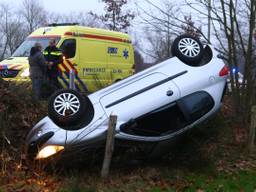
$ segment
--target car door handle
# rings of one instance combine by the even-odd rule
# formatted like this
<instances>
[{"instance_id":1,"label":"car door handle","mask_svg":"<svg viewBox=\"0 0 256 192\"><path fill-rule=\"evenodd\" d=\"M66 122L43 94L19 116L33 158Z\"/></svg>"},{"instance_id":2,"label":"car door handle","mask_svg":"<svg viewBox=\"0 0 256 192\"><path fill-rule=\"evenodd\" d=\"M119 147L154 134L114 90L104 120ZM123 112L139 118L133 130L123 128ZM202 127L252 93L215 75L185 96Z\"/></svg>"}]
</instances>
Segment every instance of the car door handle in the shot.
<instances>
[{"instance_id":1,"label":"car door handle","mask_svg":"<svg viewBox=\"0 0 256 192\"><path fill-rule=\"evenodd\" d=\"M172 96L174 94L172 90L168 90L166 94L168 96Z\"/></svg>"}]
</instances>

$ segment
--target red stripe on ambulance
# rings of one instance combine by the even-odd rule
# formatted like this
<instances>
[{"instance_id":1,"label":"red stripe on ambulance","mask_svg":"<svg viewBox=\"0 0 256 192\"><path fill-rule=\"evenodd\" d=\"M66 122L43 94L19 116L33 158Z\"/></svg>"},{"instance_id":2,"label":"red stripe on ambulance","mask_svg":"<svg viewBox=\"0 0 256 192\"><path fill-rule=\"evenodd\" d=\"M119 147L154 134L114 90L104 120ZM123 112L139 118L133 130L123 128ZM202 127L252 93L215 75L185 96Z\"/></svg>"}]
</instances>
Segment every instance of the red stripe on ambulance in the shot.
<instances>
[{"instance_id":1,"label":"red stripe on ambulance","mask_svg":"<svg viewBox=\"0 0 256 192\"><path fill-rule=\"evenodd\" d=\"M70 36L74 36L88 38L92 39L105 40L120 42L131 43L131 41L126 39L119 38L106 36L97 35L87 34L82 34L70 32L66 32L64 35Z\"/></svg>"}]
</instances>

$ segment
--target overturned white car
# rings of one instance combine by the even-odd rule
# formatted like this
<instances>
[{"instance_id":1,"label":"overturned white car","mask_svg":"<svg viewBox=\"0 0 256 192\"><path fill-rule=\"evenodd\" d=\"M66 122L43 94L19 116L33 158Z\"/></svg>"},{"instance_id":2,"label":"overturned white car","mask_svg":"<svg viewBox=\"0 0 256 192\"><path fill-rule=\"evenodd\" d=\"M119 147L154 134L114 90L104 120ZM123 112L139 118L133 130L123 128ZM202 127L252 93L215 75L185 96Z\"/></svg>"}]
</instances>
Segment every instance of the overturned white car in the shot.
<instances>
[{"instance_id":1,"label":"overturned white car","mask_svg":"<svg viewBox=\"0 0 256 192\"><path fill-rule=\"evenodd\" d=\"M49 115L40 121L28 134L26 142L29 155L37 159L43 159L58 154L62 155L66 153L80 151L87 148L94 147L106 140L109 116L113 114L118 116L115 138L119 141L129 141L130 144L141 142L146 143L155 143L155 149L164 142L168 141L210 117L220 109L226 83L226 79L229 71L221 59L217 58L217 53L208 45L202 45L198 39L188 35L182 35L175 40L172 46L172 52L174 57L147 69L130 77L87 96L82 95L76 91L70 90L61 90L52 96L49 103Z\"/></svg>"}]
</instances>

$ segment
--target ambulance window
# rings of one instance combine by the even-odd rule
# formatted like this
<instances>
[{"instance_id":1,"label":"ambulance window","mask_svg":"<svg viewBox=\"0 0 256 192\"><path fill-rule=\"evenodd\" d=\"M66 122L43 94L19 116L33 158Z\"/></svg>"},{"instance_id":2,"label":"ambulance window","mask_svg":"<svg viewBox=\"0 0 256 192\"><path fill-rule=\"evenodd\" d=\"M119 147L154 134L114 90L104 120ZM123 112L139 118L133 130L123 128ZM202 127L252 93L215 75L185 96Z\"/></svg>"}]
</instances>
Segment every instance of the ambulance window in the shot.
<instances>
[{"instance_id":1,"label":"ambulance window","mask_svg":"<svg viewBox=\"0 0 256 192\"><path fill-rule=\"evenodd\" d=\"M47 46L48 46L50 38L51 37L47 37L40 36L36 37L28 37L15 51L12 56L15 57L28 57L31 49L35 44L36 43L40 43L44 50ZM59 37L55 37L56 44L57 43L58 43L60 39Z\"/></svg>"},{"instance_id":2,"label":"ambulance window","mask_svg":"<svg viewBox=\"0 0 256 192\"><path fill-rule=\"evenodd\" d=\"M75 57L76 51L76 40L74 39L68 39L66 40L62 43L62 44L60 48L62 51L64 56L68 59L68 58L72 58Z\"/></svg>"}]
</instances>

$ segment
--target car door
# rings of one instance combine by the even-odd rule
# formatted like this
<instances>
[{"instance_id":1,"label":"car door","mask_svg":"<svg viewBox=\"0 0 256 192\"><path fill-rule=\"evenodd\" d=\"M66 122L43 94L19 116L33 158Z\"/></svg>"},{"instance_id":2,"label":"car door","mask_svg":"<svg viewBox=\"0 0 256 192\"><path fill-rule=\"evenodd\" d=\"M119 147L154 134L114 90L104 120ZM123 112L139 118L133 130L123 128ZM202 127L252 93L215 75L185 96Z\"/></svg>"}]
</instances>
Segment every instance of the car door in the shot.
<instances>
[{"instance_id":1,"label":"car door","mask_svg":"<svg viewBox=\"0 0 256 192\"><path fill-rule=\"evenodd\" d=\"M106 72L107 66L107 65L106 43L103 41L91 39L83 38L79 41L80 55L80 61L79 72L81 73L82 79L86 84L90 92L100 89L108 85L107 81L108 77L107 70Z\"/></svg>"},{"instance_id":2,"label":"car door","mask_svg":"<svg viewBox=\"0 0 256 192\"><path fill-rule=\"evenodd\" d=\"M99 100L108 115L113 114L117 115L119 120L125 122L135 118L139 117L156 109L163 106L167 105L172 102L176 100L180 97L180 92L178 88L172 81L172 77L168 77L168 76L159 72L150 74L135 78L128 82L124 84L119 88L104 96Z\"/></svg>"},{"instance_id":3,"label":"car door","mask_svg":"<svg viewBox=\"0 0 256 192\"><path fill-rule=\"evenodd\" d=\"M64 39L60 46L60 48L62 51L63 56L63 60L61 64L57 67L59 67L59 71L61 71L61 74L59 74L59 80L62 84L65 87L69 87L70 77L71 70L73 71L75 75L75 79L74 83L77 90L82 91L86 91L86 87L84 85L80 80L80 76L78 73L78 56L79 58L77 51L77 39L75 38L66 38L68 39Z\"/></svg>"}]
</instances>

